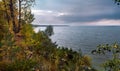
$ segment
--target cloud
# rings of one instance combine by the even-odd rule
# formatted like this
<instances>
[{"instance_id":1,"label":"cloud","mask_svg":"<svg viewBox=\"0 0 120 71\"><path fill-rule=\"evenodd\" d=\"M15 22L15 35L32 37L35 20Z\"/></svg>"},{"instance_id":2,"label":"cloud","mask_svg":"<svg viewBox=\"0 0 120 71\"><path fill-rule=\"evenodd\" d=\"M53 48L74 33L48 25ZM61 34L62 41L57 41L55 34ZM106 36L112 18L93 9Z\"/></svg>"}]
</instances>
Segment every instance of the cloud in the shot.
<instances>
[{"instance_id":1,"label":"cloud","mask_svg":"<svg viewBox=\"0 0 120 71\"><path fill-rule=\"evenodd\" d=\"M32 7L32 11L35 15L36 19L35 21L37 21L41 23L55 23L59 24L57 23L69 24L73 23L82 24L86 24L86 22L89 23L99 21L103 22L103 19L107 21L107 20L109 21L111 20L115 22L115 20L120 20L120 6L118 6L113 2L115 1L109 0L36 0L36 5L33 9ZM110 21L109 23L111 24ZM114 24L113 22L112 24ZM39 20L41 21L38 21Z\"/></svg>"},{"instance_id":2,"label":"cloud","mask_svg":"<svg viewBox=\"0 0 120 71\"><path fill-rule=\"evenodd\" d=\"M67 14L65 13L52 11L50 10L32 10L32 12L34 15L47 16L56 16L57 17L58 16L62 16Z\"/></svg>"},{"instance_id":3,"label":"cloud","mask_svg":"<svg viewBox=\"0 0 120 71\"><path fill-rule=\"evenodd\" d=\"M93 22L88 24L95 25L105 25L103 26L109 25L114 26L112 25L120 26L120 20L108 20L104 19L97 22Z\"/></svg>"},{"instance_id":4,"label":"cloud","mask_svg":"<svg viewBox=\"0 0 120 71\"><path fill-rule=\"evenodd\" d=\"M72 15L65 15L60 17L60 19L64 20L64 22L68 23L72 22L70 23L79 22L87 22L98 21L104 19L108 19L113 20L111 19L116 20L114 19L119 20L120 18L119 12L112 13L112 14L108 12L109 13L102 13L89 15L79 14L81 15L77 14L79 15L76 14Z\"/></svg>"},{"instance_id":5,"label":"cloud","mask_svg":"<svg viewBox=\"0 0 120 71\"><path fill-rule=\"evenodd\" d=\"M33 21L33 24L54 24L59 23L60 24L61 23L62 25L63 21L62 21L56 17L59 17L64 15L68 15L65 13L55 11L57 12L49 10L48 10L32 10L32 12L34 15L36 19Z\"/></svg>"},{"instance_id":6,"label":"cloud","mask_svg":"<svg viewBox=\"0 0 120 71\"><path fill-rule=\"evenodd\" d=\"M77 23L73 23L70 25L76 26L74 25L81 26L120 26L120 20L113 20L105 19L101 19L103 20L89 22L83 22L79 23L81 22Z\"/></svg>"}]
</instances>

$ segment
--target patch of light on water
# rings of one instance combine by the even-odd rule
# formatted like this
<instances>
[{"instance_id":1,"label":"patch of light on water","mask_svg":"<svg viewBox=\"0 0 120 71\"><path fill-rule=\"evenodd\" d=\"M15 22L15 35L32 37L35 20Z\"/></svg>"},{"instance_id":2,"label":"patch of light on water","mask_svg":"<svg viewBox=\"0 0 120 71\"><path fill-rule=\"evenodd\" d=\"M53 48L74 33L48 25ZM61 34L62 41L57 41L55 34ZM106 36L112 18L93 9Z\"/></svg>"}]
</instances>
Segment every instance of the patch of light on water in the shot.
<instances>
[{"instance_id":1,"label":"patch of light on water","mask_svg":"<svg viewBox=\"0 0 120 71\"><path fill-rule=\"evenodd\" d=\"M47 28L45 27L34 27L34 30L36 33L40 31L43 31Z\"/></svg>"}]
</instances>

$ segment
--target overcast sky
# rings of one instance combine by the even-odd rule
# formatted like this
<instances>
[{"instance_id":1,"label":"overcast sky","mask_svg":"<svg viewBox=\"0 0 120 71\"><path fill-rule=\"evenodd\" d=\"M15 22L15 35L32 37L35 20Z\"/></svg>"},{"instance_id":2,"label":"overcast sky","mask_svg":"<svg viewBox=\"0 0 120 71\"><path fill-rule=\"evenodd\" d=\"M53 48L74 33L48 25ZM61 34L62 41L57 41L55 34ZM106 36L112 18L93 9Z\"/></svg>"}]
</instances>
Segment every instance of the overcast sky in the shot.
<instances>
[{"instance_id":1,"label":"overcast sky","mask_svg":"<svg viewBox=\"0 0 120 71\"><path fill-rule=\"evenodd\" d=\"M32 7L32 11L34 14L36 19L35 20L33 23L36 24L61 24L78 25L120 25L120 6L116 5L113 0L36 0L36 5L34 5L33 9Z\"/></svg>"}]
</instances>

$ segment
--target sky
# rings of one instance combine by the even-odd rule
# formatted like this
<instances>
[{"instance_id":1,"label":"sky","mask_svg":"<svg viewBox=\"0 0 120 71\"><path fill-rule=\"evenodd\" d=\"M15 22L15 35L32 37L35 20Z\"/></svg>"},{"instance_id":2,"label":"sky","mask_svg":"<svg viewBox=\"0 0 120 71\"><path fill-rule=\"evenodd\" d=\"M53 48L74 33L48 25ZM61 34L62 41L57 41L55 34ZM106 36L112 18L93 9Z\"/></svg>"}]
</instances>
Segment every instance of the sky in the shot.
<instances>
[{"instance_id":1,"label":"sky","mask_svg":"<svg viewBox=\"0 0 120 71\"><path fill-rule=\"evenodd\" d=\"M53 24L57 25L58 24L77 25L120 25L120 6L116 4L115 4L114 0L36 0L36 2L34 6L32 8L32 13L34 14L35 18L35 19L33 23L34 24L49 24L49 25Z\"/></svg>"}]
</instances>

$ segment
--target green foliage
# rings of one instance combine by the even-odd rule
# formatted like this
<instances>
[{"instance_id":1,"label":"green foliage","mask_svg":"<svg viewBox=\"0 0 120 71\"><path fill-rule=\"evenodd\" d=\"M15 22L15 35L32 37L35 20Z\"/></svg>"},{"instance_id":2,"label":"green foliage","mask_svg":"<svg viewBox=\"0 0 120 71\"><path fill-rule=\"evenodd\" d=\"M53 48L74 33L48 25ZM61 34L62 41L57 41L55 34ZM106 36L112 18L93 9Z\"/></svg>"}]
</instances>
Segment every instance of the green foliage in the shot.
<instances>
[{"instance_id":1,"label":"green foliage","mask_svg":"<svg viewBox=\"0 0 120 71\"><path fill-rule=\"evenodd\" d=\"M1 41L4 35L4 31L3 33L4 29L3 27L0 23L0 41Z\"/></svg>"},{"instance_id":2,"label":"green foliage","mask_svg":"<svg viewBox=\"0 0 120 71\"><path fill-rule=\"evenodd\" d=\"M33 29L31 24L25 24L22 26L21 33L22 34L26 37L25 38L29 37L28 38L32 37L32 36L34 33Z\"/></svg>"},{"instance_id":3,"label":"green foliage","mask_svg":"<svg viewBox=\"0 0 120 71\"><path fill-rule=\"evenodd\" d=\"M32 45L34 42L33 38L34 32L31 24L24 24L22 27L21 32L20 32L23 37L24 40L22 41L23 43L23 45Z\"/></svg>"},{"instance_id":4,"label":"green foliage","mask_svg":"<svg viewBox=\"0 0 120 71\"><path fill-rule=\"evenodd\" d=\"M95 70L91 65L90 58L88 56L84 56L80 50L80 53L77 52L67 48L61 47L58 48L56 43L53 43L46 33L42 31L40 31L37 33L34 32L32 26L29 24L24 24L24 26L22 28L21 32L18 39L17 35L17 42L14 38L14 35L10 33L6 33L6 34L2 40L2 44L0 50L0 70L3 71L30 71L34 70L47 71L81 71L91 71Z\"/></svg>"},{"instance_id":5,"label":"green foliage","mask_svg":"<svg viewBox=\"0 0 120 71\"><path fill-rule=\"evenodd\" d=\"M0 17L1 15L0 20L0 42L3 38L3 37L8 30L8 26L5 19L4 14L4 12L2 8L1 9L1 4L0 2L0 6L1 10L0 8Z\"/></svg>"},{"instance_id":6,"label":"green foliage","mask_svg":"<svg viewBox=\"0 0 120 71\"><path fill-rule=\"evenodd\" d=\"M120 0L114 0L117 5L120 5Z\"/></svg>"},{"instance_id":7,"label":"green foliage","mask_svg":"<svg viewBox=\"0 0 120 71\"><path fill-rule=\"evenodd\" d=\"M120 0L115 0L115 2L120 2Z\"/></svg>"},{"instance_id":8,"label":"green foliage","mask_svg":"<svg viewBox=\"0 0 120 71\"><path fill-rule=\"evenodd\" d=\"M24 13L24 19L22 19L24 23L25 21L26 25L28 23L32 23L34 20L35 19L33 13L32 15L31 11L28 11Z\"/></svg>"},{"instance_id":9,"label":"green foliage","mask_svg":"<svg viewBox=\"0 0 120 71\"><path fill-rule=\"evenodd\" d=\"M29 59L27 60L17 60L7 66L7 71L33 71L33 70L37 63L35 63L37 62Z\"/></svg>"},{"instance_id":10,"label":"green foliage","mask_svg":"<svg viewBox=\"0 0 120 71\"><path fill-rule=\"evenodd\" d=\"M108 60L104 63L103 62L103 67L104 67L106 71L119 71L120 69L120 57L119 59L120 53L120 46L116 43L115 43L111 45L107 44L97 46L97 49L92 51L93 54L104 54L108 53L112 54L112 59Z\"/></svg>"},{"instance_id":11,"label":"green foliage","mask_svg":"<svg viewBox=\"0 0 120 71\"><path fill-rule=\"evenodd\" d=\"M109 60L104 63L103 62L103 67L104 67L106 71L110 70L113 71L119 71L120 69L120 59L111 59L113 60Z\"/></svg>"},{"instance_id":12,"label":"green foliage","mask_svg":"<svg viewBox=\"0 0 120 71\"><path fill-rule=\"evenodd\" d=\"M17 0L13 0L5 1L7 0L4 0L0 1L0 41L0 71L40 71L91 71L95 70L91 65L90 58L87 56L83 55L81 51L80 52L80 53L77 52L67 48L61 47L58 48L57 44L52 42L50 38L48 38L54 34L53 29L53 27L49 25L46 29L45 31L40 31L37 33L34 32L31 24L30 24L34 19L34 15L31 14L31 12L30 8L34 2L34 0L19 0L19 4L16 2L18 2ZM18 34L17 32L21 29L21 30ZM11 26L13 30L11 32ZM9 4L10 6L7 5ZM18 5L20 6L17 6Z\"/></svg>"}]
</instances>

